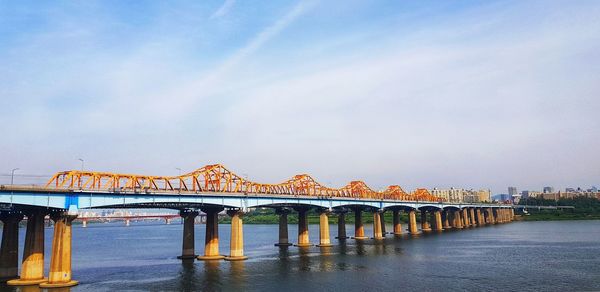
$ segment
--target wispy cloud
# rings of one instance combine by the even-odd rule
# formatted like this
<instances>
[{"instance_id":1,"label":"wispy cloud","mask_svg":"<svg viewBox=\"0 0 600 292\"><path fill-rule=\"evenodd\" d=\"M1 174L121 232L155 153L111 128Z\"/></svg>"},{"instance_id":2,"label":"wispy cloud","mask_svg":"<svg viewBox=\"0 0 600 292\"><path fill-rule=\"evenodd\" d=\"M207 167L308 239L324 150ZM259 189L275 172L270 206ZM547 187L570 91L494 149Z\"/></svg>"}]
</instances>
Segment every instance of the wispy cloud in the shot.
<instances>
[{"instance_id":1,"label":"wispy cloud","mask_svg":"<svg viewBox=\"0 0 600 292\"><path fill-rule=\"evenodd\" d=\"M210 19L214 19L222 17L228 13L231 10L235 3L235 0L225 0L223 4L208 18Z\"/></svg>"},{"instance_id":2,"label":"wispy cloud","mask_svg":"<svg viewBox=\"0 0 600 292\"><path fill-rule=\"evenodd\" d=\"M428 4L417 12L404 5L375 5L306 1L260 5L224 27L220 21L194 17L198 15L226 15L234 1L225 1L216 12L201 5L193 12L184 7L143 11L137 19L125 6L122 20L108 11L91 22L58 14L47 23L60 24L62 18L68 25L55 25L1 42L0 53L0 123L6 125L0 145L0 161L24 169L54 170L78 166L77 158L83 155L89 168L172 175L175 166L188 170L206 163L221 162L260 181L275 182L299 172L309 172L325 183L341 185L352 179L363 179L378 189L394 182L408 189L419 187L491 187L499 193L508 184L535 188L545 184L590 186L598 176L600 121L597 114L599 85L600 5L588 1L575 5L541 2L518 2L469 5L448 10L447 4ZM79 27L76 35L66 28ZM170 15L186 15L183 21ZM133 24L159 18L144 25Z\"/></svg>"}]
</instances>

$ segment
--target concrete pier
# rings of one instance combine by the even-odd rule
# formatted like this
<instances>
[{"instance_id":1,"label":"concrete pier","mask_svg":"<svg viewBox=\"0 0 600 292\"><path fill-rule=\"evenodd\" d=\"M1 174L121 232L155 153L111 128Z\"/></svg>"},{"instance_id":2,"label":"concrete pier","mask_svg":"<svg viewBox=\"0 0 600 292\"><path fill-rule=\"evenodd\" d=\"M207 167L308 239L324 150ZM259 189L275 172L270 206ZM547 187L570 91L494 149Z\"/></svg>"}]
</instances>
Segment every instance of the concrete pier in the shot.
<instances>
[{"instance_id":1,"label":"concrete pier","mask_svg":"<svg viewBox=\"0 0 600 292\"><path fill-rule=\"evenodd\" d=\"M468 208L470 217L470 220L471 226L475 227L479 224L476 223L475 213L475 210L472 208Z\"/></svg>"},{"instance_id":2,"label":"concrete pier","mask_svg":"<svg viewBox=\"0 0 600 292\"><path fill-rule=\"evenodd\" d=\"M477 222L478 226L484 226L485 224L485 223L482 216L481 210L482 209L478 208L475 210Z\"/></svg>"},{"instance_id":3,"label":"concrete pier","mask_svg":"<svg viewBox=\"0 0 600 292\"><path fill-rule=\"evenodd\" d=\"M421 210L420 213L421 226L421 230L424 232L428 232L431 231L431 228L427 218L427 211L425 210Z\"/></svg>"},{"instance_id":4,"label":"concrete pier","mask_svg":"<svg viewBox=\"0 0 600 292\"><path fill-rule=\"evenodd\" d=\"M306 247L314 245L312 244L311 244L309 239L308 218L308 209L306 208L299 208L297 209L298 213L298 243L294 246L302 247Z\"/></svg>"},{"instance_id":5,"label":"concrete pier","mask_svg":"<svg viewBox=\"0 0 600 292\"><path fill-rule=\"evenodd\" d=\"M342 212L338 213L338 236L335 238L342 240L344 240L348 238L346 233L346 229L345 212Z\"/></svg>"},{"instance_id":6,"label":"concrete pier","mask_svg":"<svg viewBox=\"0 0 600 292\"><path fill-rule=\"evenodd\" d=\"M318 247L330 247L332 246L330 238L329 222L329 218L328 217L329 212L328 210L324 210L320 212L319 223L320 221L320 225L319 236L320 234Z\"/></svg>"},{"instance_id":7,"label":"concrete pier","mask_svg":"<svg viewBox=\"0 0 600 292\"><path fill-rule=\"evenodd\" d=\"M275 246L289 246L293 245L289 242L288 231L288 219L287 217L290 212L290 210L286 209L277 209L275 213L279 215L279 239L278 243L275 244Z\"/></svg>"},{"instance_id":8,"label":"concrete pier","mask_svg":"<svg viewBox=\"0 0 600 292\"><path fill-rule=\"evenodd\" d=\"M381 226L382 236L385 237L387 233L386 231L385 216L385 210L382 210L380 213Z\"/></svg>"},{"instance_id":9,"label":"concrete pier","mask_svg":"<svg viewBox=\"0 0 600 292\"><path fill-rule=\"evenodd\" d=\"M68 287L78 285L77 281L72 280L71 260L72 248L72 222L78 215L70 215L66 212L57 212L51 214L51 218L54 222L54 233L52 247L49 276L47 282L40 283L40 288L51 288Z\"/></svg>"},{"instance_id":10,"label":"concrete pier","mask_svg":"<svg viewBox=\"0 0 600 292\"><path fill-rule=\"evenodd\" d=\"M362 220L362 213L361 209L358 208L354 210L355 214L355 234L354 239L363 240L363 239L367 239L369 238L365 236L363 223Z\"/></svg>"},{"instance_id":11,"label":"concrete pier","mask_svg":"<svg viewBox=\"0 0 600 292\"><path fill-rule=\"evenodd\" d=\"M416 215L416 211L413 209L409 211L409 231L411 235L415 235L419 234L418 227L417 229Z\"/></svg>"},{"instance_id":12,"label":"concrete pier","mask_svg":"<svg viewBox=\"0 0 600 292\"><path fill-rule=\"evenodd\" d=\"M197 257L198 255L195 254L195 218L200 214L196 211L190 210L181 210L179 213L182 218L183 222L182 255L177 258L182 259L192 259Z\"/></svg>"},{"instance_id":13,"label":"concrete pier","mask_svg":"<svg viewBox=\"0 0 600 292\"><path fill-rule=\"evenodd\" d=\"M43 210L34 210L32 211L25 212L25 216L27 216L27 226L23 254L23 258L21 266L21 271L20 278L18 279L8 281L7 284L12 286L31 285L35 285L47 281L44 277L44 218L47 213Z\"/></svg>"},{"instance_id":14,"label":"concrete pier","mask_svg":"<svg viewBox=\"0 0 600 292\"><path fill-rule=\"evenodd\" d=\"M490 224L496 224L496 218L492 208L488 208Z\"/></svg>"},{"instance_id":15,"label":"concrete pier","mask_svg":"<svg viewBox=\"0 0 600 292\"><path fill-rule=\"evenodd\" d=\"M382 229L381 218L381 214L379 210L375 210L374 212L373 210L373 239L380 240L384 239Z\"/></svg>"},{"instance_id":16,"label":"concrete pier","mask_svg":"<svg viewBox=\"0 0 600 292\"><path fill-rule=\"evenodd\" d=\"M461 217L461 211L459 210L457 210L453 212L453 221L454 223L453 228L458 229L462 229L463 227L463 225Z\"/></svg>"},{"instance_id":17,"label":"concrete pier","mask_svg":"<svg viewBox=\"0 0 600 292\"><path fill-rule=\"evenodd\" d=\"M402 227L400 221L400 211L398 210L393 210L393 234L396 236L401 236L402 234Z\"/></svg>"},{"instance_id":18,"label":"concrete pier","mask_svg":"<svg viewBox=\"0 0 600 292\"><path fill-rule=\"evenodd\" d=\"M19 213L7 213L0 213L0 219L3 223L2 241L0 247L0 282L4 282L18 278L18 258L19 222L23 219L23 215Z\"/></svg>"},{"instance_id":19,"label":"concrete pier","mask_svg":"<svg viewBox=\"0 0 600 292\"><path fill-rule=\"evenodd\" d=\"M439 210L435 210L433 213L435 221L434 219L434 223L435 222L434 226L434 230L438 232L444 231L443 230L441 211Z\"/></svg>"},{"instance_id":20,"label":"concrete pier","mask_svg":"<svg viewBox=\"0 0 600 292\"><path fill-rule=\"evenodd\" d=\"M451 229L450 221L450 217L451 217L450 211L446 210L440 212L442 212L443 229L447 230L450 229Z\"/></svg>"},{"instance_id":21,"label":"concrete pier","mask_svg":"<svg viewBox=\"0 0 600 292\"><path fill-rule=\"evenodd\" d=\"M245 260L249 257L244 256L244 250L243 227L243 219L242 221L243 212L240 210L230 210L226 212L231 218L231 225L230 248L230 255L224 259L230 261L236 261Z\"/></svg>"},{"instance_id":22,"label":"concrete pier","mask_svg":"<svg viewBox=\"0 0 600 292\"><path fill-rule=\"evenodd\" d=\"M219 245L218 222L218 213L222 211L222 208L206 208L200 210L206 214L206 223L205 244L204 255L196 257L199 260L219 260L224 259L224 256L219 254Z\"/></svg>"},{"instance_id":23,"label":"concrete pier","mask_svg":"<svg viewBox=\"0 0 600 292\"><path fill-rule=\"evenodd\" d=\"M462 215L463 223L465 228L471 227L468 213L468 209L465 208L461 211Z\"/></svg>"}]
</instances>

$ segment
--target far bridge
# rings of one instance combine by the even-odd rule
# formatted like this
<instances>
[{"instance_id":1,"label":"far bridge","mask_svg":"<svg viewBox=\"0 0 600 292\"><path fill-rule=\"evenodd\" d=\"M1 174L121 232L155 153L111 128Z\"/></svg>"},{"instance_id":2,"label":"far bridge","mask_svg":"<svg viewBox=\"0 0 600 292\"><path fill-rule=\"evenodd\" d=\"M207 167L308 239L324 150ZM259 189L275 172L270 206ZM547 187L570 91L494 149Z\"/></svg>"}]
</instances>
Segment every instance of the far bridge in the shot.
<instances>
[{"instance_id":1,"label":"far bridge","mask_svg":"<svg viewBox=\"0 0 600 292\"><path fill-rule=\"evenodd\" d=\"M401 236L405 233L400 222L401 213L407 213L409 220L407 231L413 237L422 233L455 230L511 222L515 216L513 206L500 204L464 204L445 202L422 187L407 194L399 185L392 185L382 191L375 191L361 181L353 181L341 188L333 188L322 185L307 174L297 175L279 184L267 184L254 182L241 177L220 164L206 166L189 173L178 176L153 176L80 171L66 171L55 174L45 186L34 187L10 186L0 186L0 219L3 223L2 248L0 252L0 279L8 280L8 285L38 285L43 288L72 286L78 283L71 278L71 241L72 223L81 209L135 209L164 208L178 210L183 222L182 251L179 259L218 260L244 260L243 214L253 208L273 208L279 216L279 234L276 246L289 246L287 215L295 211L299 217L297 241L294 245L301 248L313 246L309 238L308 210L318 211L320 218L318 247L325 249L332 246L329 229L329 216L337 216L338 240L369 240L365 233L362 217L365 212L373 216L373 240L384 240L386 235ZM54 222L54 234L49 277L44 276L44 219L47 214ZM231 235L228 257L220 253L218 225L218 214L224 211L231 217ZM194 221L201 211L206 217L206 226L204 255L196 255L194 243ZM24 217L28 218L20 276L18 276L18 224ZM354 215L354 237L347 236L345 217L351 211ZM393 213L393 232L385 231L384 212ZM420 216L420 230L417 222L417 212Z\"/></svg>"}]
</instances>

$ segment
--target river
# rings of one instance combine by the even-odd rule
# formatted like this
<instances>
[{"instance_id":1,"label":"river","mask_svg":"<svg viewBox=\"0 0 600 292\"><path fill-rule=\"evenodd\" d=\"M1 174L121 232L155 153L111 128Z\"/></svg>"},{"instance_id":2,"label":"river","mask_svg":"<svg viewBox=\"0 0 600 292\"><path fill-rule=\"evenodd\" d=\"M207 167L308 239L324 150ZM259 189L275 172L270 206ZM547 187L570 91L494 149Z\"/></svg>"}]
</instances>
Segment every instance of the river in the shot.
<instances>
[{"instance_id":1,"label":"river","mask_svg":"<svg viewBox=\"0 0 600 292\"><path fill-rule=\"evenodd\" d=\"M517 222L467 230L428 234L414 238L409 236L394 238L389 235L383 242L347 240L344 244L333 239L338 229L331 225L334 247L300 249L296 247L279 248L272 245L277 241L278 225L244 225L245 252L249 259L242 262L182 262L175 257L181 253L182 225L134 222L127 228L122 223L90 224L85 229L78 225L73 228L73 278L81 283L70 291L193 291L197 290L250 291L389 291L393 290L448 291L518 290L523 291L581 291L600 290L600 221L564 221L560 222ZM228 254L229 225L220 225L221 253ZM204 225L196 225L196 252L201 253L203 249ZM46 230L46 274L48 270L52 229ZM318 240L318 225L310 225L310 238L315 244ZM295 242L296 226L290 225L290 240ZM20 229L20 249L23 243L25 230ZM10 287L0 286L0 290L12 291ZM347 225L348 234L352 234L353 226ZM373 233L366 227L366 234Z\"/></svg>"}]
</instances>

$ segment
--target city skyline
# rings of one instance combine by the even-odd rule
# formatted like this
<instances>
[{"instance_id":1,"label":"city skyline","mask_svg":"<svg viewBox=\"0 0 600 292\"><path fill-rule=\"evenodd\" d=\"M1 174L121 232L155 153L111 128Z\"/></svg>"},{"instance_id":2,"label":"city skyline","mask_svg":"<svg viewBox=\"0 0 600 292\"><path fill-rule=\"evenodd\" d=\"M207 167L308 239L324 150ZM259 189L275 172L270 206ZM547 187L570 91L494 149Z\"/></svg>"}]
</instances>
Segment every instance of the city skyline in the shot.
<instances>
[{"instance_id":1,"label":"city skyline","mask_svg":"<svg viewBox=\"0 0 600 292\"><path fill-rule=\"evenodd\" d=\"M595 1L562 2L520 1L399 3L379 2L377 6L359 2L283 1L253 5L239 1L184 2L174 5L88 2L55 5L35 2L4 3L0 8L0 122L5 125L0 148L1 174L19 167L24 174L51 174L57 171L81 168L80 157L88 170L159 175L178 175L177 167L187 172L207 164L220 163L257 181L281 182L298 173L308 173L324 184L338 187L358 178L377 190L396 183L407 190L438 187L489 188L497 194L511 184L525 190L552 183L557 187L597 185L600 141L597 93L600 43L599 6Z\"/></svg>"}]
</instances>

